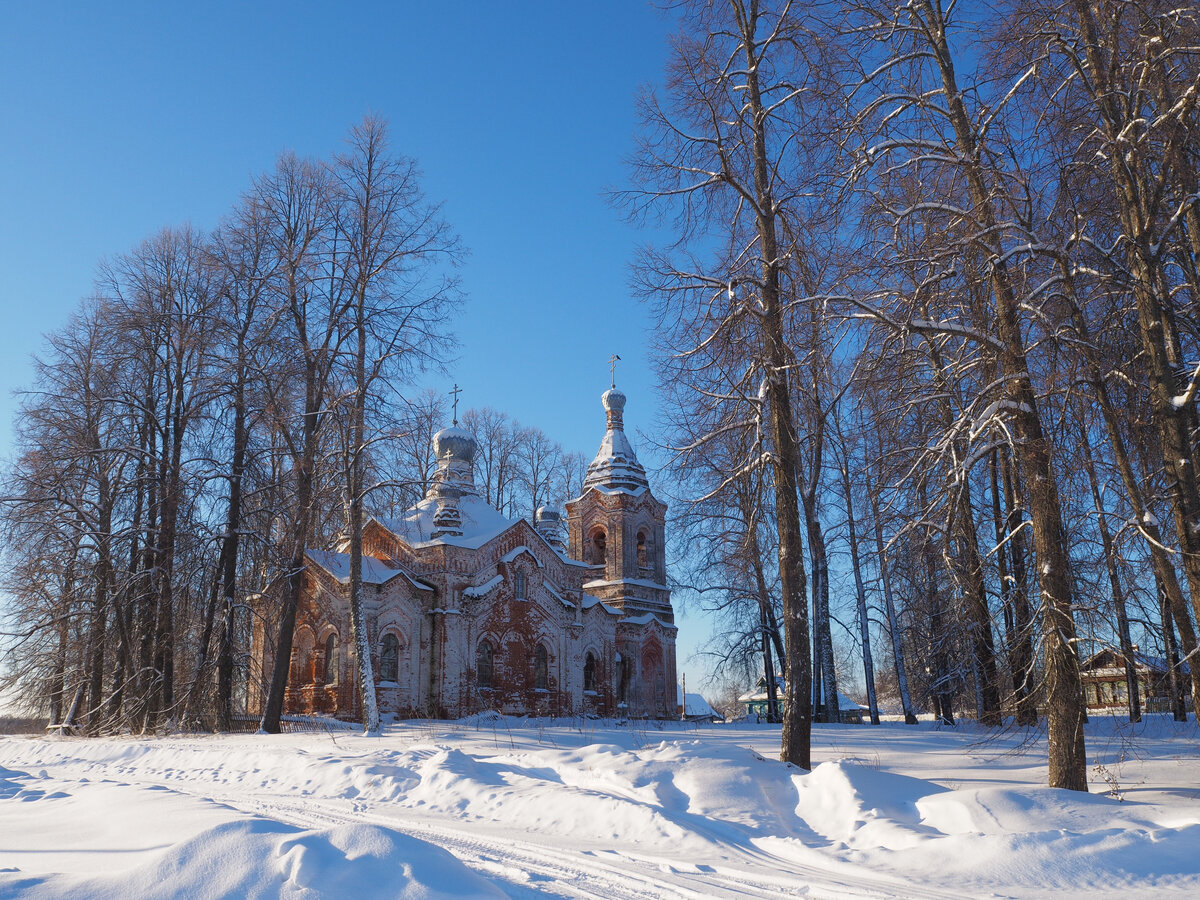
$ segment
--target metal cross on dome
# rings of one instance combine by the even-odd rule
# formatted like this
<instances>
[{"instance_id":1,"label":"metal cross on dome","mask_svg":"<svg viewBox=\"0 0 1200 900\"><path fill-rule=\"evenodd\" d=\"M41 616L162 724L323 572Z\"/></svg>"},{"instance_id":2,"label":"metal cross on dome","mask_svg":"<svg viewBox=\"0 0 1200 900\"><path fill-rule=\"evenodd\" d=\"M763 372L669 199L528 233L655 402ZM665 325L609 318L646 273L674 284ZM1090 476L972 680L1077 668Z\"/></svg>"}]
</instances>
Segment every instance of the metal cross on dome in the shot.
<instances>
[{"instance_id":1,"label":"metal cross on dome","mask_svg":"<svg viewBox=\"0 0 1200 900\"><path fill-rule=\"evenodd\" d=\"M611 387L615 390L615 368L616 362L622 358L618 355L614 354L610 356L610 361Z\"/></svg>"},{"instance_id":2,"label":"metal cross on dome","mask_svg":"<svg viewBox=\"0 0 1200 900\"><path fill-rule=\"evenodd\" d=\"M461 388L455 383L452 390L448 392L453 397L453 425L457 427L457 417L458 395L462 393Z\"/></svg>"}]
</instances>

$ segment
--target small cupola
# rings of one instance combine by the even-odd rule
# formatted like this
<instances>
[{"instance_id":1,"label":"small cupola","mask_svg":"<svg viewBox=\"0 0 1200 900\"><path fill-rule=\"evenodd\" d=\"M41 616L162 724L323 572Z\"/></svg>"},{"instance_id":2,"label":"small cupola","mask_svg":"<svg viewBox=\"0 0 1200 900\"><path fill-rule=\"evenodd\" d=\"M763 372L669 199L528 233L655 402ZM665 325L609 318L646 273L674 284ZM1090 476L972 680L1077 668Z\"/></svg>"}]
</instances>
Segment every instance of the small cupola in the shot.
<instances>
[{"instance_id":1,"label":"small cupola","mask_svg":"<svg viewBox=\"0 0 1200 900\"><path fill-rule=\"evenodd\" d=\"M551 547L561 553L565 553L566 549L562 535L561 516L557 510L543 506L538 508L535 514L535 528Z\"/></svg>"}]
</instances>

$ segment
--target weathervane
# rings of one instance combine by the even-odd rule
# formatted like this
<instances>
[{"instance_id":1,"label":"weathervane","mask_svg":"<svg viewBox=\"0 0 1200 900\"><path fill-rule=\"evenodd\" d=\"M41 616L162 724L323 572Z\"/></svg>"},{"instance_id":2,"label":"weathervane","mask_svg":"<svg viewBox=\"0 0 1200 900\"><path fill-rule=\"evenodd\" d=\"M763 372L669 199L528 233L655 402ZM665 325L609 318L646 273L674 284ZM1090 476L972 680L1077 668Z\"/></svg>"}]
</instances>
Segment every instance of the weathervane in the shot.
<instances>
[{"instance_id":1,"label":"weathervane","mask_svg":"<svg viewBox=\"0 0 1200 900\"><path fill-rule=\"evenodd\" d=\"M455 383L452 390L448 393L453 396L453 425L457 427L457 417L458 395L462 393L461 388Z\"/></svg>"},{"instance_id":2,"label":"weathervane","mask_svg":"<svg viewBox=\"0 0 1200 900\"><path fill-rule=\"evenodd\" d=\"M615 390L615 368L616 362L622 358L618 355L614 354L610 356L610 361L611 387Z\"/></svg>"}]
</instances>

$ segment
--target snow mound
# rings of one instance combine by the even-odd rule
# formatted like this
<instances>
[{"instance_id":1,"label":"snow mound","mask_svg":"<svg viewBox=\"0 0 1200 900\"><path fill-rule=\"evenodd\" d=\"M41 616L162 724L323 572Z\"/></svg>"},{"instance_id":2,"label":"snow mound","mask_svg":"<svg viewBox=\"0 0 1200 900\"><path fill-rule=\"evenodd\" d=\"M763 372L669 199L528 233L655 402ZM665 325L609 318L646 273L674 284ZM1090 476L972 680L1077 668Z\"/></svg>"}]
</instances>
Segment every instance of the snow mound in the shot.
<instances>
[{"instance_id":1,"label":"snow mound","mask_svg":"<svg viewBox=\"0 0 1200 900\"><path fill-rule=\"evenodd\" d=\"M251 819L220 824L169 848L156 859L124 872L84 878L61 875L0 884L0 895L19 896L33 900L86 897L100 899L191 897L195 900L217 900L241 898L290 898L306 900L321 898L404 898L425 899L503 897L504 893L471 871L449 853L426 842L373 825L345 825L326 830L303 830L266 819Z\"/></svg>"},{"instance_id":2,"label":"snow mound","mask_svg":"<svg viewBox=\"0 0 1200 900\"><path fill-rule=\"evenodd\" d=\"M984 744L976 730L895 727L814 729L814 753L826 760L809 772L776 760L779 726L722 727L513 719L490 712L460 723L398 723L379 738L356 734L88 739L13 738L0 741L0 898L157 897L483 896L507 889L515 896L772 897L808 889L816 896L948 897L1200 897L1200 799L1195 780L1199 734L1194 725L1090 723L1098 791L1117 783L1122 797L1048 789L1042 737L990 735Z\"/></svg>"},{"instance_id":3,"label":"snow mound","mask_svg":"<svg viewBox=\"0 0 1200 900\"><path fill-rule=\"evenodd\" d=\"M1099 795L1031 786L950 790L927 781L842 761L820 764L811 773L794 776L797 817L844 859L880 872L913 873L937 871L963 885L966 894L1000 883L1030 891L1135 895L1148 884L1169 891L1193 890L1200 856L1200 813L1164 816L1160 808ZM772 837L758 843L767 850L800 861L811 861L814 842Z\"/></svg>"}]
</instances>

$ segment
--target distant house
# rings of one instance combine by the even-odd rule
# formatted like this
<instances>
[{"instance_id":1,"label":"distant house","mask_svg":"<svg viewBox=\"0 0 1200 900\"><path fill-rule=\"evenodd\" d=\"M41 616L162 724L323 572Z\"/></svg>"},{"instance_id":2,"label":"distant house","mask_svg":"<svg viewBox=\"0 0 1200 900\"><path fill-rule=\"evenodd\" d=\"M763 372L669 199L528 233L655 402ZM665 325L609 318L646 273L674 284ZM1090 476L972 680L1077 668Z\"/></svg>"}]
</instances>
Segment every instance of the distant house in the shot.
<instances>
[{"instance_id":1,"label":"distant house","mask_svg":"<svg viewBox=\"0 0 1200 900\"><path fill-rule=\"evenodd\" d=\"M756 684L755 690L738 697L739 701L746 704L747 714L764 720L768 714L768 695L766 678L761 675ZM839 691L839 721L844 724L862 724L864 715L867 709ZM782 704L785 684L783 677L777 677L777 697Z\"/></svg>"},{"instance_id":2,"label":"distant house","mask_svg":"<svg viewBox=\"0 0 1200 900\"><path fill-rule=\"evenodd\" d=\"M684 701L684 692L681 685L677 685L677 712L681 718L691 721L723 721L723 717L699 694L688 692L686 696L686 709Z\"/></svg>"},{"instance_id":3,"label":"distant house","mask_svg":"<svg viewBox=\"0 0 1200 900\"><path fill-rule=\"evenodd\" d=\"M1084 662L1081 671L1086 705L1089 712L1102 712L1127 709L1129 700L1124 655L1112 648L1100 651ZM1140 698L1145 711L1168 711L1171 705L1169 672L1167 660L1141 653L1134 649L1134 666ZM1177 674L1180 679L1185 681L1191 676L1187 663L1182 663Z\"/></svg>"}]
</instances>

